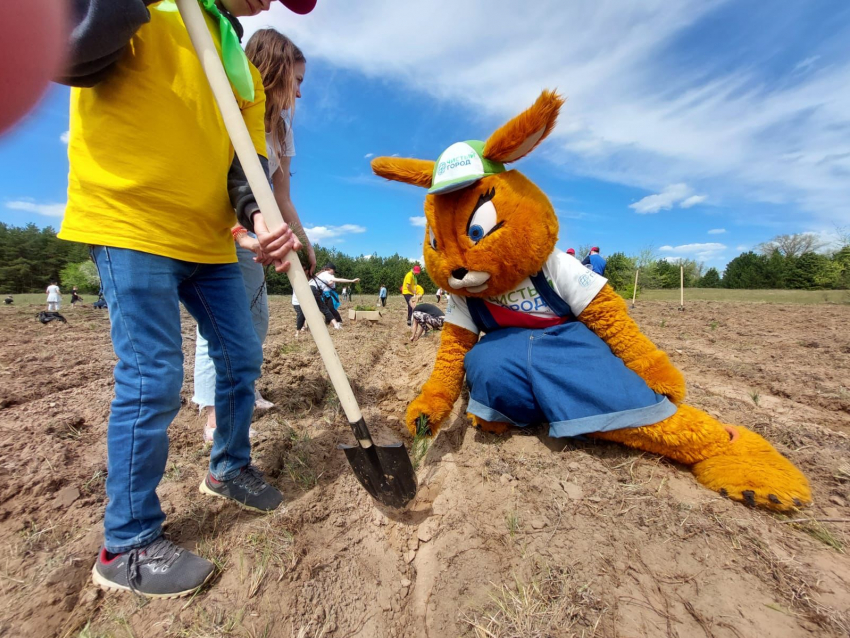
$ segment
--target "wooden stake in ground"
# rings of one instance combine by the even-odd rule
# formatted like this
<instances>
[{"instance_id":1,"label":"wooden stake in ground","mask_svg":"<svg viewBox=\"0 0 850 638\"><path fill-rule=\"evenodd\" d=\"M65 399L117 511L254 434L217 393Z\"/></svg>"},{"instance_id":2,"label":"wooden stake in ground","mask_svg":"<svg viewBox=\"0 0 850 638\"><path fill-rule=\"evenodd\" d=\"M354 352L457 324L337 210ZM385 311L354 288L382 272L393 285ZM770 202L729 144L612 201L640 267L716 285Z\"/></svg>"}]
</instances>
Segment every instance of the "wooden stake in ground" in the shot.
<instances>
[{"instance_id":1,"label":"wooden stake in ground","mask_svg":"<svg viewBox=\"0 0 850 638\"><path fill-rule=\"evenodd\" d=\"M632 308L636 307L635 306L636 294L637 289L639 272L639 267L636 271L633 293Z\"/></svg>"},{"instance_id":2,"label":"wooden stake in ground","mask_svg":"<svg viewBox=\"0 0 850 638\"><path fill-rule=\"evenodd\" d=\"M684 271L683 266L680 266L680 305L679 310L684 312Z\"/></svg>"}]
</instances>

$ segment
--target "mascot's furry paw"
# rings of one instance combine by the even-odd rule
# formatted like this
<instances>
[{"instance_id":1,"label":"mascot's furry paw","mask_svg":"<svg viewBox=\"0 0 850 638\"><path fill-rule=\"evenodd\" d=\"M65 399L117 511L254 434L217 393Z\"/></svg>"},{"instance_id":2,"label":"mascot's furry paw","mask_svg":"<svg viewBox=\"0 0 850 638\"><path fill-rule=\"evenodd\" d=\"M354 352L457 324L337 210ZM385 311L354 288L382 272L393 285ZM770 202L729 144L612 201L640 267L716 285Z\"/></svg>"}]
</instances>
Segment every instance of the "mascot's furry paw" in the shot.
<instances>
[{"instance_id":1,"label":"mascot's furry paw","mask_svg":"<svg viewBox=\"0 0 850 638\"><path fill-rule=\"evenodd\" d=\"M483 431L498 435L505 434L510 427L510 424L503 422L493 422L484 420L472 414L467 414L472 420L473 427L479 428Z\"/></svg>"},{"instance_id":2,"label":"mascot's furry paw","mask_svg":"<svg viewBox=\"0 0 850 638\"><path fill-rule=\"evenodd\" d=\"M430 436L436 435L444 421L451 411L454 402L439 394L423 390L424 391L409 404L406 415L406 425L412 436L416 436L422 415L426 418L426 429L424 433Z\"/></svg>"},{"instance_id":3,"label":"mascot's furry paw","mask_svg":"<svg viewBox=\"0 0 850 638\"><path fill-rule=\"evenodd\" d=\"M784 457L759 435L740 426L725 426L732 439L726 451L694 464L691 469L699 482L723 495L751 506L759 506L778 511L792 510L811 504L811 492L806 478L789 460Z\"/></svg>"}]
</instances>

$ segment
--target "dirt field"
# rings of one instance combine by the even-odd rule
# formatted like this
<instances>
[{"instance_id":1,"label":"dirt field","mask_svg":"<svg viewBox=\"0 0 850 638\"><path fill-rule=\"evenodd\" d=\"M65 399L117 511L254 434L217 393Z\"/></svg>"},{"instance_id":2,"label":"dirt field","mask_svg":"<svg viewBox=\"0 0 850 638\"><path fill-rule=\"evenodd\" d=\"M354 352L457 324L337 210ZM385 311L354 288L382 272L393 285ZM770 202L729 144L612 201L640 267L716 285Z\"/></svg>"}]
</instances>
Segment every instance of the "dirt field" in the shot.
<instances>
[{"instance_id":1,"label":"dirt field","mask_svg":"<svg viewBox=\"0 0 850 638\"><path fill-rule=\"evenodd\" d=\"M278 407L256 419L255 461L287 496L287 510L264 518L200 496L197 488L206 468L200 421L191 404L194 330L187 320L185 404L172 427L169 466L160 488L171 538L215 561L221 569L209 588L190 600L148 602L95 589L89 575L100 542L104 498L106 420L112 391L112 358L106 313L88 309L67 310L68 326L35 322L36 306L0 309L0 636L241 637L455 637L665 636L718 638L845 636L850 629L850 437L850 307L691 302L684 314L667 302L640 302L632 314L650 337L669 353L689 379L690 402L727 421L751 427L773 442L809 475L816 502L800 522L743 507L699 487L685 467L614 445L548 438L543 427L498 438L468 428L461 400L452 420L419 461L420 492L407 512L380 511L355 481L337 444L353 440L309 337L294 339L294 315L287 298L275 298L261 389ZM333 336L371 427L380 441L411 441L402 424L404 410L430 372L439 338L427 337L414 346L407 344L401 300L393 298L385 320L374 326L350 323Z\"/></svg>"}]
</instances>

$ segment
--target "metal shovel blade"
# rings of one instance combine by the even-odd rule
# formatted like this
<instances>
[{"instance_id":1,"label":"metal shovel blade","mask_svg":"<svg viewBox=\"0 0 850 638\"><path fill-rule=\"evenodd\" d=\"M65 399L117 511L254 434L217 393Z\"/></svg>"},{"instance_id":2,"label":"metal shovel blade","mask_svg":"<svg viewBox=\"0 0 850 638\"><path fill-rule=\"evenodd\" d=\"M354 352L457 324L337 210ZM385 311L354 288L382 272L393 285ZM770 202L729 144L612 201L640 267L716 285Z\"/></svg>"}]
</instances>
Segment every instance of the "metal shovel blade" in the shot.
<instances>
[{"instance_id":1,"label":"metal shovel blade","mask_svg":"<svg viewBox=\"0 0 850 638\"><path fill-rule=\"evenodd\" d=\"M356 477L373 498L387 506L395 508L403 508L415 496L417 489L417 480L411 461L402 442L387 446L380 446L373 444L368 447L339 445L344 451Z\"/></svg>"}]
</instances>

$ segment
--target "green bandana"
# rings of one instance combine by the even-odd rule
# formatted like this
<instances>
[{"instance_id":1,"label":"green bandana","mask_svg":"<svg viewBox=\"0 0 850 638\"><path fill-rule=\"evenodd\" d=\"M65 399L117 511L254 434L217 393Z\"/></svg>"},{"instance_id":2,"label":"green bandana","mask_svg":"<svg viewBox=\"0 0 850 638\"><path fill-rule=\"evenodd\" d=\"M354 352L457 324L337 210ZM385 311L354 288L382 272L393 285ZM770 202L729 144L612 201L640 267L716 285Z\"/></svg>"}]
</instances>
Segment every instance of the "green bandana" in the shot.
<instances>
[{"instance_id":1,"label":"green bandana","mask_svg":"<svg viewBox=\"0 0 850 638\"><path fill-rule=\"evenodd\" d=\"M231 22L217 7L214 0L198 0L207 13L217 20L219 24L222 62L229 80L241 98L250 101L254 101L254 82L251 74L249 62L240 42L237 34ZM162 11L178 11L173 0L167 0L157 8Z\"/></svg>"}]
</instances>

